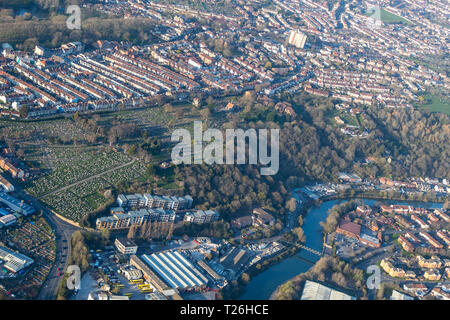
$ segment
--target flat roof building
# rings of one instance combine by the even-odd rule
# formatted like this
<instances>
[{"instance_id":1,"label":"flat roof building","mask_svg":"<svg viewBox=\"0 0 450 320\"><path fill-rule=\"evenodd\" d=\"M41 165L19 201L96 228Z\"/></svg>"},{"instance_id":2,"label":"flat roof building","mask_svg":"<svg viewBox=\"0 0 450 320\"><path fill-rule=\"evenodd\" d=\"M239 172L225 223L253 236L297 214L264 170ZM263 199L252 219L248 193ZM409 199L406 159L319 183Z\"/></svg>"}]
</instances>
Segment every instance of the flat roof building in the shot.
<instances>
[{"instance_id":1,"label":"flat roof building","mask_svg":"<svg viewBox=\"0 0 450 320\"><path fill-rule=\"evenodd\" d=\"M393 300L414 300L414 298L408 295L407 295L395 290L393 290L392 294L390 299Z\"/></svg>"},{"instance_id":2,"label":"flat roof building","mask_svg":"<svg viewBox=\"0 0 450 320\"><path fill-rule=\"evenodd\" d=\"M165 210L159 208L155 209L141 209L133 211L129 211L125 213L115 213L110 216L105 217L101 217L96 220L96 225L97 229L126 229L131 227L131 225L142 225L146 221L151 220L149 221L172 222L176 219L176 215L174 210Z\"/></svg>"},{"instance_id":3,"label":"flat roof building","mask_svg":"<svg viewBox=\"0 0 450 320\"><path fill-rule=\"evenodd\" d=\"M16 273L29 266L34 262L34 260L20 253L16 252L14 252L6 248L2 247L0 247L0 259L4 261L5 262L3 266L3 267L10 271L14 273Z\"/></svg>"},{"instance_id":4,"label":"flat roof building","mask_svg":"<svg viewBox=\"0 0 450 320\"><path fill-rule=\"evenodd\" d=\"M188 212L185 214L184 221L189 222L197 223L198 224L208 223L219 220L219 214L217 211L211 210L196 210L198 211Z\"/></svg>"},{"instance_id":5,"label":"flat roof building","mask_svg":"<svg viewBox=\"0 0 450 320\"><path fill-rule=\"evenodd\" d=\"M0 185L6 192L10 192L14 191L14 186L6 179L2 176L0 176Z\"/></svg>"},{"instance_id":6,"label":"flat roof building","mask_svg":"<svg viewBox=\"0 0 450 320\"><path fill-rule=\"evenodd\" d=\"M1 217L0 218L0 225L7 226L14 224L17 220L17 219L14 215L10 214L8 214Z\"/></svg>"},{"instance_id":7,"label":"flat roof building","mask_svg":"<svg viewBox=\"0 0 450 320\"><path fill-rule=\"evenodd\" d=\"M208 282L208 280L195 266L184 257L185 256L177 251L156 253L149 255L143 255L142 260L161 278L171 287L176 289L187 290L193 288L205 286Z\"/></svg>"},{"instance_id":8,"label":"flat roof building","mask_svg":"<svg viewBox=\"0 0 450 320\"><path fill-rule=\"evenodd\" d=\"M162 292L168 289L170 289L168 285L154 272L150 269L148 265L140 258L133 254L130 258L130 264L138 269L142 271L145 280L149 282L155 289Z\"/></svg>"},{"instance_id":9,"label":"flat roof building","mask_svg":"<svg viewBox=\"0 0 450 320\"><path fill-rule=\"evenodd\" d=\"M222 277L217 274L205 261L201 260L196 263L204 270L216 281L218 281L222 279Z\"/></svg>"},{"instance_id":10,"label":"flat roof building","mask_svg":"<svg viewBox=\"0 0 450 320\"><path fill-rule=\"evenodd\" d=\"M358 224L345 220L341 220L336 230L336 232L341 233L345 235L350 237L359 238L361 234L361 226Z\"/></svg>"},{"instance_id":11,"label":"flat roof building","mask_svg":"<svg viewBox=\"0 0 450 320\"><path fill-rule=\"evenodd\" d=\"M5 204L13 210L17 212L26 216L31 214L35 212L35 209L29 205L24 202L23 200L19 200L3 192L0 192L0 202L4 203Z\"/></svg>"},{"instance_id":12,"label":"flat roof building","mask_svg":"<svg viewBox=\"0 0 450 320\"><path fill-rule=\"evenodd\" d=\"M118 251L123 254L136 254L138 247L131 239L125 238L116 238L114 243Z\"/></svg>"},{"instance_id":13,"label":"flat roof building","mask_svg":"<svg viewBox=\"0 0 450 320\"><path fill-rule=\"evenodd\" d=\"M147 208L159 208L163 209L180 210L192 208L193 198L188 195L182 197L172 196L163 196L147 194L133 194L129 195L119 194L117 198L117 204L122 207Z\"/></svg>"},{"instance_id":14,"label":"flat roof building","mask_svg":"<svg viewBox=\"0 0 450 320\"><path fill-rule=\"evenodd\" d=\"M156 291L145 295L145 299L148 300L168 300L166 296L160 292Z\"/></svg>"},{"instance_id":15,"label":"flat roof building","mask_svg":"<svg viewBox=\"0 0 450 320\"><path fill-rule=\"evenodd\" d=\"M339 291L330 288L323 285L319 283L307 280L304 287L302 295L301 300L355 300L355 297L351 296Z\"/></svg>"}]
</instances>

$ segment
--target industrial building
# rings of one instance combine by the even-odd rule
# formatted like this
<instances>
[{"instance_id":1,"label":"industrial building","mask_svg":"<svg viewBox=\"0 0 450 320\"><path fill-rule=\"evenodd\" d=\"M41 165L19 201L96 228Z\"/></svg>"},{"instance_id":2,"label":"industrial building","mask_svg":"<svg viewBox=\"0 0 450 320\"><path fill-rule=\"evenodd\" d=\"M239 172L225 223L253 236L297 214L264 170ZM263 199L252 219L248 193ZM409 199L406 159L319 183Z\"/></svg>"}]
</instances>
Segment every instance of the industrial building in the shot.
<instances>
[{"instance_id":1,"label":"industrial building","mask_svg":"<svg viewBox=\"0 0 450 320\"><path fill-rule=\"evenodd\" d=\"M223 279L223 277L219 276L207 263L202 260L198 261L197 264L211 276L215 281L219 281Z\"/></svg>"},{"instance_id":2,"label":"industrial building","mask_svg":"<svg viewBox=\"0 0 450 320\"><path fill-rule=\"evenodd\" d=\"M145 262L135 255L132 255L130 259L130 265L131 265L142 271L144 279L150 283L155 289L161 292L166 290L170 287L155 273L151 270Z\"/></svg>"},{"instance_id":3,"label":"industrial building","mask_svg":"<svg viewBox=\"0 0 450 320\"><path fill-rule=\"evenodd\" d=\"M358 240L363 244L369 246L377 248L381 246L381 241L377 234L376 234L369 229L356 223L343 219L341 219L336 229L336 233L342 234L347 237L354 238Z\"/></svg>"},{"instance_id":4,"label":"industrial building","mask_svg":"<svg viewBox=\"0 0 450 320\"><path fill-rule=\"evenodd\" d=\"M29 205L24 202L23 200L19 200L3 192L0 192L0 201L9 207L13 210L21 214L26 216L31 214L35 212L35 209Z\"/></svg>"},{"instance_id":5,"label":"industrial building","mask_svg":"<svg viewBox=\"0 0 450 320\"><path fill-rule=\"evenodd\" d=\"M107 292L99 290L91 292L90 292L88 296L88 300L129 300L129 297L125 296L113 295Z\"/></svg>"},{"instance_id":6,"label":"industrial building","mask_svg":"<svg viewBox=\"0 0 450 320\"><path fill-rule=\"evenodd\" d=\"M301 300L355 300L355 297L351 296L339 291L332 289L321 284L313 281L306 280L302 295Z\"/></svg>"},{"instance_id":7,"label":"industrial building","mask_svg":"<svg viewBox=\"0 0 450 320\"><path fill-rule=\"evenodd\" d=\"M166 252L156 253L149 255L143 255L142 260L161 278L172 288L180 290L186 290L206 286L208 280L192 263L188 261L184 255L177 251Z\"/></svg>"},{"instance_id":8,"label":"industrial building","mask_svg":"<svg viewBox=\"0 0 450 320\"><path fill-rule=\"evenodd\" d=\"M29 266L34 262L34 260L24 255L17 252L14 252L6 248L2 247L0 247L0 260L4 261L3 267L8 270L14 273L17 273Z\"/></svg>"},{"instance_id":9,"label":"industrial building","mask_svg":"<svg viewBox=\"0 0 450 320\"><path fill-rule=\"evenodd\" d=\"M249 261L251 257L247 251L241 248L235 247L234 247L221 257L219 261L222 266L226 269L228 269L232 270L236 272L237 271L246 265Z\"/></svg>"},{"instance_id":10,"label":"industrial building","mask_svg":"<svg viewBox=\"0 0 450 320\"><path fill-rule=\"evenodd\" d=\"M166 296L161 293L157 291L156 292L152 292L148 294L145 295L145 299L148 300L168 300Z\"/></svg>"},{"instance_id":11,"label":"industrial building","mask_svg":"<svg viewBox=\"0 0 450 320\"><path fill-rule=\"evenodd\" d=\"M143 275L141 270L133 268L129 268L122 271L123 275L129 280L134 280L141 279Z\"/></svg>"}]
</instances>

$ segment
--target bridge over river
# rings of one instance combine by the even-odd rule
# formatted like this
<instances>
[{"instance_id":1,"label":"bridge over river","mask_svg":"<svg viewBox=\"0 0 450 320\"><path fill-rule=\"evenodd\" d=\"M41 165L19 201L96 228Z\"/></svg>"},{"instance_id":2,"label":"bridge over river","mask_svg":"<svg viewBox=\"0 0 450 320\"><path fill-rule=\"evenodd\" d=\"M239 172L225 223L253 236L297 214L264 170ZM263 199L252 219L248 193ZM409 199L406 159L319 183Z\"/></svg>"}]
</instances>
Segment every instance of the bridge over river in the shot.
<instances>
[{"instance_id":1,"label":"bridge over river","mask_svg":"<svg viewBox=\"0 0 450 320\"><path fill-rule=\"evenodd\" d=\"M289 242L290 241L288 241L283 240L279 242L281 242L295 246L299 247L308 251L320 257L323 255L323 251L321 252L317 250L302 244Z\"/></svg>"}]
</instances>

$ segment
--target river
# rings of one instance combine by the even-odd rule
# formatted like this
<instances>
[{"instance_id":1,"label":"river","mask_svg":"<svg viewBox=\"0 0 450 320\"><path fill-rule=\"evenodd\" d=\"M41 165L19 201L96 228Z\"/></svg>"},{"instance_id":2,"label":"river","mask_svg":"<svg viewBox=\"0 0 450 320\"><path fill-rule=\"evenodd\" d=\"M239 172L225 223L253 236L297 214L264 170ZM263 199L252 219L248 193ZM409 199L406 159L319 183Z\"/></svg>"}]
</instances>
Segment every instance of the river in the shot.
<instances>
[{"instance_id":1,"label":"river","mask_svg":"<svg viewBox=\"0 0 450 320\"><path fill-rule=\"evenodd\" d=\"M301 250L295 255L285 259L279 263L270 267L266 270L252 278L250 282L246 287L243 293L238 299L243 300L265 300L269 299L274 290L281 284L299 274L307 271L313 265L305 260L318 261L317 256L305 250ZM320 222L325 221L328 215L328 210L332 208L335 204L346 202L348 200L332 200L323 202L320 206L314 206L309 209L304 220L303 228L306 238L306 246L322 251L322 239ZM376 203L409 205L428 208L442 208L442 203L430 203L383 200L362 199L366 205L372 205Z\"/></svg>"}]
</instances>

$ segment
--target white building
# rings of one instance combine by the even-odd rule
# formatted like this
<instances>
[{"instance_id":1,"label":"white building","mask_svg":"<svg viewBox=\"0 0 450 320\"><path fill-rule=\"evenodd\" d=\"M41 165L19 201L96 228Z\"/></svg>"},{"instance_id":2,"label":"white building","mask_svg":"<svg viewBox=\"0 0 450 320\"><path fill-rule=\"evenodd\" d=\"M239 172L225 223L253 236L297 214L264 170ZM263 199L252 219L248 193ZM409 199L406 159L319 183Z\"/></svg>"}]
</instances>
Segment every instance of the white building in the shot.
<instances>
[{"instance_id":1,"label":"white building","mask_svg":"<svg viewBox=\"0 0 450 320\"><path fill-rule=\"evenodd\" d=\"M407 295L395 290L393 290L392 294L390 299L393 300L414 300L414 298L408 295Z\"/></svg>"},{"instance_id":2,"label":"white building","mask_svg":"<svg viewBox=\"0 0 450 320\"><path fill-rule=\"evenodd\" d=\"M0 186L7 192L13 192L14 190L14 186L6 179L2 176L0 176Z\"/></svg>"},{"instance_id":3,"label":"white building","mask_svg":"<svg viewBox=\"0 0 450 320\"><path fill-rule=\"evenodd\" d=\"M1 217L0 218L0 224L4 225L6 227L13 224L17 221L17 219L14 215L10 214L8 214Z\"/></svg>"},{"instance_id":4,"label":"white building","mask_svg":"<svg viewBox=\"0 0 450 320\"><path fill-rule=\"evenodd\" d=\"M0 247L0 259L4 261L5 262L3 266L6 269L14 273L16 273L29 266L34 262L34 260L24 255L17 252L14 252L6 248L2 247Z\"/></svg>"},{"instance_id":5,"label":"white building","mask_svg":"<svg viewBox=\"0 0 450 320\"><path fill-rule=\"evenodd\" d=\"M289 32L288 43L292 45L293 45L298 48L303 49L306 42L307 36L303 33L297 30L291 30L290 34Z\"/></svg>"},{"instance_id":6,"label":"white building","mask_svg":"<svg viewBox=\"0 0 450 320\"><path fill-rule=\"evenodd\" d=\"M301 300L355 300L355 297L351 296L339 291L330 288L323 285L319 283L307 280L304 287L302 295Z\"/></svg>"},{"instance_id":7,"label":"white building","mask_svg":"<svg viewBox=\"0 0 450 320\"><path fill-rule=\"evenodd\" d=\"M219 213L213 210L196 210L198 211L191 212L187 212L185 215L184 220L185 222L189 222L201 224L216 221L219 219Z\"/></svg>"},{"instance_id":8,"label":"white building","mask_svg":"<svg viewBox=\"0 0 450 320\"><path fill-rule=\"evenodd\" d=\"M118 251L123 254L136 254L138 247L133 241L127 238L116 238L114 243Z\"/></svg>"}]
</instances>

